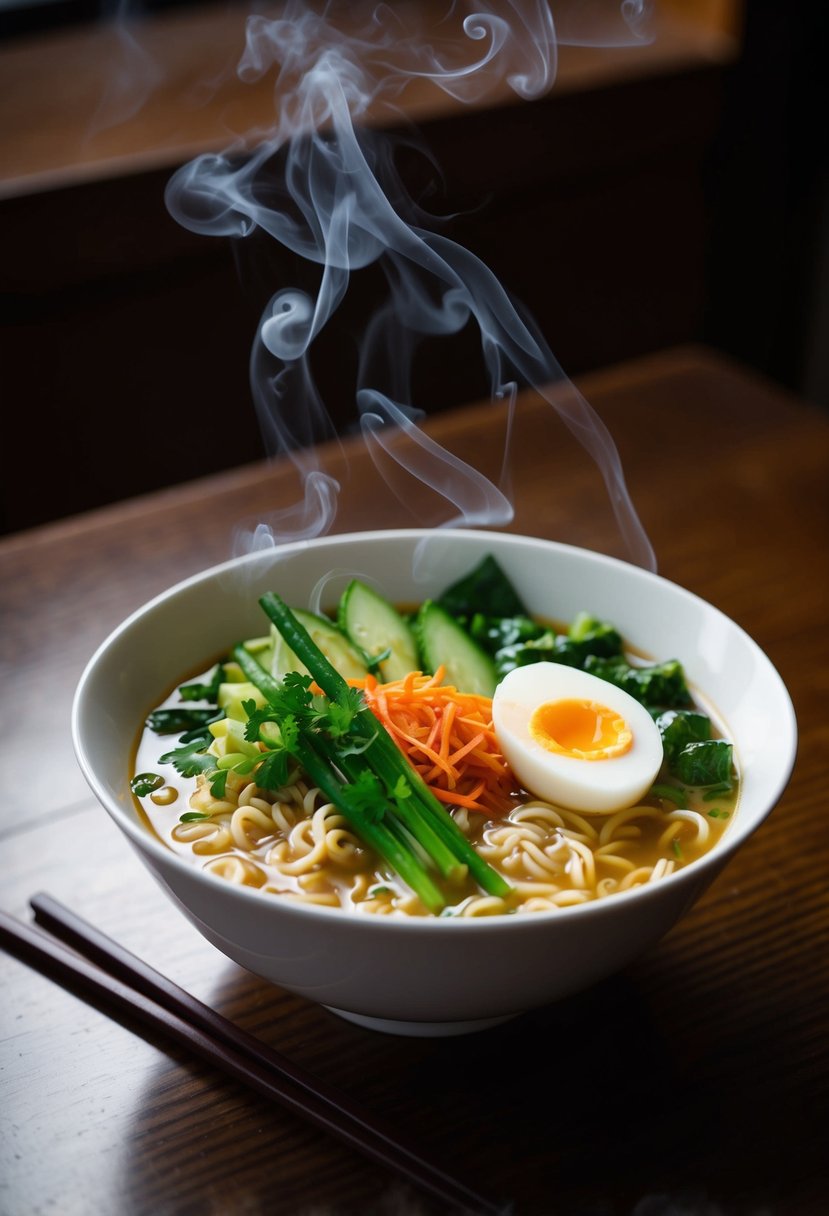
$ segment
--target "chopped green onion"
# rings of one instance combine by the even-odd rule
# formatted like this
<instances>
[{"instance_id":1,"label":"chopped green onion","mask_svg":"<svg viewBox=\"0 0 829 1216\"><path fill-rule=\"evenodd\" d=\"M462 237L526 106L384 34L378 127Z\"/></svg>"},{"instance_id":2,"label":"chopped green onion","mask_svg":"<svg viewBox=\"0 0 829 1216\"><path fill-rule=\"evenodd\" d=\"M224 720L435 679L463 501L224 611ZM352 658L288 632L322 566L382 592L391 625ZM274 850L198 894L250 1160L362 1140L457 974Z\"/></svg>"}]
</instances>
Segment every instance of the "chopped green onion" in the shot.
<instances>
[{"instance_id":1,"label":"chopped green onion","mask_svg":"<svg viewBox=\"0 0 829 1216\"><path fill-rule=\"evenodd\" d=\"M703 801L712 801L727 795L731 792L731 785L721 784L707 790L703 797Z\"/></svg>"},{"instance_id":2,"label":"chopped green onion","mask_svg":"<svg viewBox=\"0 0 829 1216\"><path fill-rule=\"evenodd\" d=\"M451 881L459 881L467 871L489 893L504 897L511 885L479 855L373 713L365 706L360 693L347 684L280 597L268 592L259 602L311 678L288 674L283 681L276 680L237 645L232 656L270 704L269 716L278 723L285 747L304 768L313 782L336 804L367 843L371 843L434 912L447 903L424 867L430 864ZM308 689L312 678L323 691L324 697L312 697ZM258 718L253 728L258 733L262 724Z\"/></svg>"},{"instance_id":3,"label":"chopped green onion","mask_svg":"<svg viewBox=\"0 0 829 1216\"><path fill-rule=\"evenodd\" d=\"M668 800L674 803L679 807L682 803L687 801L687 797L683 788L678 786L657 783L652 786L649 792L649 796L654 796L663 800Z\"/></svg>"}]
</instances>

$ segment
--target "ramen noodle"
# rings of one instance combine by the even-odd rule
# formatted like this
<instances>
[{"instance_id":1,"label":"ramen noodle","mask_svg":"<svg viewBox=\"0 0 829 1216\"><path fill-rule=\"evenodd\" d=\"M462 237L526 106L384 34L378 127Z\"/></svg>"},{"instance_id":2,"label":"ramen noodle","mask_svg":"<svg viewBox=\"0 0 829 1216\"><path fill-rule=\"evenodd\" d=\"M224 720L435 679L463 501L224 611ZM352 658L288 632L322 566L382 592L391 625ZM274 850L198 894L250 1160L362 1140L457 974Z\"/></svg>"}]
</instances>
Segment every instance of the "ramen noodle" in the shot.
<instances>
[{"instance_id":1,"label":"ramen noodle","mask_svg":"<svg viewBox=\"0 0 829 1216\"><path fill-rule=\"evenodd\" d=\"M341 812L295 769L280 789L258 788L254 772L244 776L230 771L221 797L215 797L205 774L185 779L170 765L159 765L159 736L146 728L139 742L133 772L152 774L155 782L136 799L149 828L170 848L219 879L259 890L265 896L370 915L423 916L431 914L400 878L356 835ZM731 790L686 789L686 805L678 806L653 793L630 807L601 814L575 812L536 797L515 785L512 805L503 815L491 817L459 807L451 810L456 823L478 852L511 886L505 897L485 894L467 877L443 889L448 903L443 914L468 918L507 914L530 915L609 898L665 879L706 853L721 838L736 810L738 784ZM164 705L178 704L173 692Z\"/></svg>"}]
</instances>

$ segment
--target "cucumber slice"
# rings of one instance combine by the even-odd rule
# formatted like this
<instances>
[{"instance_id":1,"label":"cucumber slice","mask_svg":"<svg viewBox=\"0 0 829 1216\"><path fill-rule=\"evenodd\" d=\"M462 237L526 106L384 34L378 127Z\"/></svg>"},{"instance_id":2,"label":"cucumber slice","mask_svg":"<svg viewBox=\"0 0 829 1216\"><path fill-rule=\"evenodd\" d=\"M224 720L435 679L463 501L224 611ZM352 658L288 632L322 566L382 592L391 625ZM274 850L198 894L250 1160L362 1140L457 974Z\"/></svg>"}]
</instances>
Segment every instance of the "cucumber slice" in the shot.
<instances>
[{"instance_id":1,"label":"cucumber slice","mask_svg":"<svg viewBox=\"0 0 829 1216\"><path fill-rule=\"evenodd\" d=\"M369 672L362 656L335 624L327 618L294 608L293 613L328 660L345 679L363 679ZM273 654L271 674L279 680L288 672L308 673L307 669L288 646L276 628L272 625Z\"/></svg>"},{"instance_id":2,"label":"cucumber slice","mask_svg":"<svg viewBox=\"0 0 829 1216\"><path fill-rule=\"evenodd\" d=\"M447 684L455 686L463 692L492 697L497 683L497 676L494 661L472 638L454 618L434 601L426 601L420 608L415 623L415 630L426 669L433 674L441 664L445 667Z\"/></svg>"},{"instance_id":3,"label":"cucumber slice","mask_svg":"<svg viewBox=\"0 0 829 1216\"><path fill-rule=\"evenodd\" d=\"M218 707L224 709L227 718L239 721L246 721L246 715L242 707L243 701L254 700L258 708L264 708L268 701L254 684L248 681L242 682L227 682L219 685L217 700Z\"/></svg>"},{"instance_id":4,"label":"cucumber slice","mask_svg":"<svg viewBox=\"0 0 829 1216\"><path fill-rule=\"evenodd\" d=\"M379 663L379 676L383 683L401 679L411 672L419 670L419 657L416 639L410 627L390 602L365 583L356 579L351 581L342 594L338 607L338 625L356 647L371 659L387 650L392 653Z\"/></svg>"}]
</instances>

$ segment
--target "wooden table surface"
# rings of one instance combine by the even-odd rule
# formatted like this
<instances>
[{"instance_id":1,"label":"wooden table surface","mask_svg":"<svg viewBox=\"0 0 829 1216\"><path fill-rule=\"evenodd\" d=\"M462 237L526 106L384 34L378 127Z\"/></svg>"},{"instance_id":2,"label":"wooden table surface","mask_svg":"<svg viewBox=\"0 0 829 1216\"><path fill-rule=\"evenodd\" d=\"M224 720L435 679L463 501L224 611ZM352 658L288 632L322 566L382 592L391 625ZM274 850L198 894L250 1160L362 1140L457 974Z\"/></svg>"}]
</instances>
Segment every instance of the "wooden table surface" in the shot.
<instances>
[{"instance_id":1,"label":"wooden table surface","mask_svg":"<svg viewBox=\"0 0 829 1216\"><path fill-rule=\"evenodd\" d=\"M586 993L477 1035L440 1040L400 1038L364 1030L247 974L206 943L161 892L85 786L72 754L68 717L74 685L94 648L127 613L180 578L230 556L256 521L297 498L292 467L264 462L0 541L2 614L2 909L28 920L31 895L49 891L254 1034L356 1095L492 1197L513 1200L515 1216L813 1216L828 1212L829 940L827 793L829 786L829 631L827 627L829 416L703 349L675 350L593 375L580 385L617 440L628 483L663 574L706 598L740 623L767 652L789 687L799 720L800 750L792 781L776 809L681 924L644 957ZM418 1216L443 1212L436 1202L176 1048L81 1001L16 959L2 953L2 1057L0 1211L6 1216L129 1216L134 1213L260 1216ZM547 406L528 395L521 400L511 461L516 529L625 556L596 471ZM365 453L352 441L321 456L343 485L335 531L438 521L442 506L434 494L406 495L418 518L381 487ZM503 442L502 408L486 404L432 418L430 434L477 468L497 474Z\"/></svg>"}]
</instances>

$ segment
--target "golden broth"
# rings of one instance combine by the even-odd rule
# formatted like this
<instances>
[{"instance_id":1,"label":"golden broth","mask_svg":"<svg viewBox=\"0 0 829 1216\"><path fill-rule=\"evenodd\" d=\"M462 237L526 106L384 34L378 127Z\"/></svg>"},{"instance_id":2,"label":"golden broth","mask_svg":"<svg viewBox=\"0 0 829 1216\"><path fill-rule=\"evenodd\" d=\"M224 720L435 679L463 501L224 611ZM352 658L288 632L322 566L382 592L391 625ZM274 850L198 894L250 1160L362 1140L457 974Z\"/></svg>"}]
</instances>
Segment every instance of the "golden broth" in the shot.
<instances>
[{"instance_id":1,"label":"golden broth","mask_svg":"<svg viewBox=\"0 0 829 1216\"><path fill-rule=\"evenodd\" d=\"M172 749L180 733L162 737L146 727L138 740L132 773L157 775L157 788L135 800L146 826L168 847L210 872L275 896L368 914L430 915L417 898L386 864L360 842L338 810L299 779L280 791L259 790L251 779L230 772L224 798L215 799L205 778L182 778L171 764L159 765L159 756ZM660 879L690 864L716 845L736 812L739 782L730 794L713 797L704 789L686 789L687 805L679 809L654 797L621 812L587 815L561 809L516 789L515 807L501 820L462 810L452 811L457 824L486 859L513 887L507 899L485 895L469 880L444 889L448 906L444 914L471 916L533 912L600 899ZM723 737L723 729L711 707L695 696L696 705L711 718L714 736ZM176 685L160 708L180 707ZM182 824L181 815L201 816ZM663 770L656 782L671 781Z\"/></svg>"}]
</instances>

